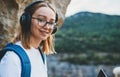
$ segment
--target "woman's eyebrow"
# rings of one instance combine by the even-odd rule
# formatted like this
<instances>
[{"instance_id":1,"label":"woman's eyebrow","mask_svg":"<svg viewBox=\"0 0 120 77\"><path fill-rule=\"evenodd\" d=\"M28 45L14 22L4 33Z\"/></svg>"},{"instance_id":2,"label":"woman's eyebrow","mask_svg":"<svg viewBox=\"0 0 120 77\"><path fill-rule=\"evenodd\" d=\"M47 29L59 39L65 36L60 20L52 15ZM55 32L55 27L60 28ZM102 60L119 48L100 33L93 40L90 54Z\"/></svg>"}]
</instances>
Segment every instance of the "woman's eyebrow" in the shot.
<instances>
[{"instance_id":1,"label":"woman's eyebrow","mask_svg":"<svg viewBox=\"0 0 120 77\"><path fill-rule=\"evenodd\" d=\"M46 16L42 15L39 14L38 17L42 17L47 18ZM52 22L53 21L56 20L51 18Z\"/></svg>"},{"instance_id":2,"label":"woman's eyebrow","mask_svg":"<svg viewBox=\"0 0 120 77\"><path fill-rule=\"evenodd\" d=\"M45 17L46 19L46 16L42 15L37 15L40 17Z\"/></svg>"}]
</instances>

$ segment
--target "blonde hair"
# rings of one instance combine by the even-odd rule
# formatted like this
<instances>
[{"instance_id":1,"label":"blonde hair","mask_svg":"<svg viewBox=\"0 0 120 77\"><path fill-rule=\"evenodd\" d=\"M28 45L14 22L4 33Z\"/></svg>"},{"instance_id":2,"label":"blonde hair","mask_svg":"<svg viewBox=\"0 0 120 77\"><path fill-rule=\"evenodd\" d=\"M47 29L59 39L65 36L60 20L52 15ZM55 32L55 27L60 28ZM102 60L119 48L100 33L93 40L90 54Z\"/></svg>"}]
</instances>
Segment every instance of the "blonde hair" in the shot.
<instances>
[{"instance_id":1,"label":"blonde hair","mask_svg":"<svg viewBox=\"0 0 120 77\"><path fill-rule=\"evenodd\" d=\"M31 33L30 29L31 25L27 25L29 26L26 28L26 27L22 25L21 24L20 29L21 30L18 35L14 40L13 43L18 42L16 41L21 41L22 44L25 49L30 49L30 36L31 34L30 31ZM46 40L42 41L42 42L39 47L41 48L43 53L47 54L51 54L55 53L54 44L54 34L51 34ZM37 3L35 4L29 7L29 9L27 6L27 12L29 12L32 17L33 14L38 8L43 7L48 7L54 11L56 15L56 12L55 7L51 4L47 2L43 1L39 3ZM25 11L26 13L26 8ZM25 27L26 29L24 29ZM25 30L27 29L27 31Z\"/></svg>"}]
</instances>

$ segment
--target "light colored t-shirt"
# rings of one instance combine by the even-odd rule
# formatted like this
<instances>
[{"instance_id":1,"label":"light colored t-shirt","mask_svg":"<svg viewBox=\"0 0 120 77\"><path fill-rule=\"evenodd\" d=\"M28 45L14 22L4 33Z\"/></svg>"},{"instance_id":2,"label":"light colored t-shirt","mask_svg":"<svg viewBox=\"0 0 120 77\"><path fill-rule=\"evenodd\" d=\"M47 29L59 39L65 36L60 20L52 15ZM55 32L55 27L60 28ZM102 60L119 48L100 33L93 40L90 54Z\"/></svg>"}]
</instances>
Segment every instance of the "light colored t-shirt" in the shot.
<instances>
[{"instance_id":1,"label":"light colored t-shirt","mask_svg":"<svg viewBox=\"0 0 120 77\"><path fill-rule=\"evenodd\" d=\"M0 65L0 77L21 77L21 63L19 58L17 54L12 51L8 51L1 60ZM25 50L30 60L31 64L31 77L48 77L47 74L47 67L46 63L47 65L46 60L44 65L40 52L39 51L39 50L32 47L30 48L32 49L27 50L22 47L21 43L22 42L17 42L16 44L20 46Z\"/></svg>"}]
</instances>

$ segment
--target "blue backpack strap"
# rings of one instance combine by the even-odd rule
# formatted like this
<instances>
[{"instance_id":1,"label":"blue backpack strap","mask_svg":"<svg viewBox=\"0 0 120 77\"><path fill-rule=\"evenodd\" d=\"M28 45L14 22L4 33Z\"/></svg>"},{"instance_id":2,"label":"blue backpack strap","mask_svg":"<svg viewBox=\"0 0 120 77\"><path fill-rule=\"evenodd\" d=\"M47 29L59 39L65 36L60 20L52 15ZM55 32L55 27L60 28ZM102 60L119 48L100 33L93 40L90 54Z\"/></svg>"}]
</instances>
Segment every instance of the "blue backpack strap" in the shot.
<instances>
[{"instance_id":1,"label":"blue backpack strap","mask_svg":"<svg viewBox=\"0 0 120 77\"><path fill-rule=\"evenodd\" d=\"M21 73L21 77L30 77L31 71L31 64L29 59L27 55L23 49L19 46L11 43L7 44L5 48L3 48L2 52L13 51L18 55L21 61L21 69L22 67L21 71L22 69Z\"/></svg>"},{"instance_id":2,"label":"blue backpack strap","mask_svg":"<svg viewBox=\"0 0 120 77\"><path fill-rule=\"evenodd\" d=\"M39 51L41 55L44 65L45 64L46 56L44 53L43 54L40 48L39 47Z\"/></svg>"}]
</instances>

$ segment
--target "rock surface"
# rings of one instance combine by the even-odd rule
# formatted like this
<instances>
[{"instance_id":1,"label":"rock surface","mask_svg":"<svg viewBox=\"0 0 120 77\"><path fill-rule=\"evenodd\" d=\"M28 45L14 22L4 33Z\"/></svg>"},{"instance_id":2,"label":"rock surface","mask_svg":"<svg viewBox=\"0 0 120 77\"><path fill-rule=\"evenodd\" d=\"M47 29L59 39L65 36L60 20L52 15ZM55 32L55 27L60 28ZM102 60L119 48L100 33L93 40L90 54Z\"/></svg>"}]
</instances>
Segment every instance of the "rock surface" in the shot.
<instances>
[{"instance_id":1,"label":"rock surface","mask_svg":"<svg viewBox=\"0 0 120 77\"><path fill-rule=\"evenodd\" d=\"M21 14L22 14L25 7L26 6L30 3L38 0L0 0L0 49L3 48L4 45L8 42L12 41L15 36L17 33L18 28L19 26L19 19ZM59 29L60 28L65 18L65 15L67 7L69 4L71 0L46 0L44 1L48 1L52 3L56 6L59 18L58 25Z\"/></svg>"}]
</instances>

